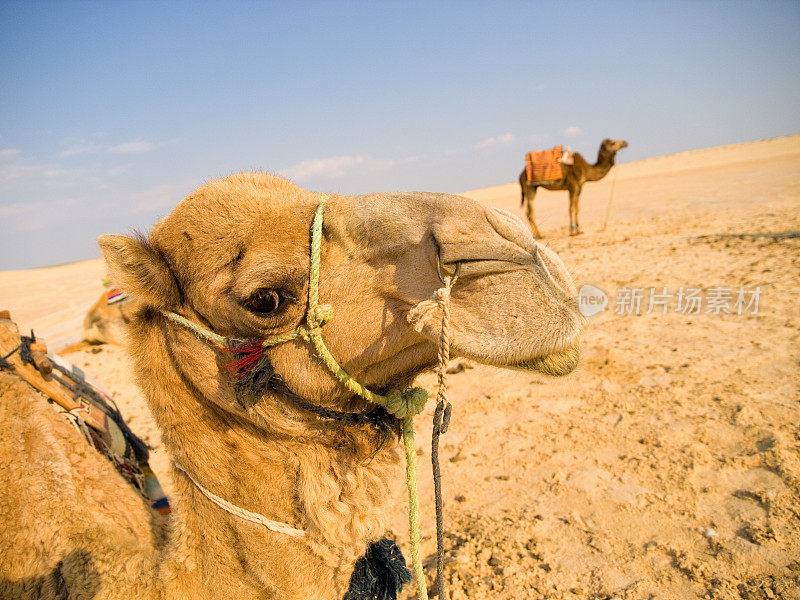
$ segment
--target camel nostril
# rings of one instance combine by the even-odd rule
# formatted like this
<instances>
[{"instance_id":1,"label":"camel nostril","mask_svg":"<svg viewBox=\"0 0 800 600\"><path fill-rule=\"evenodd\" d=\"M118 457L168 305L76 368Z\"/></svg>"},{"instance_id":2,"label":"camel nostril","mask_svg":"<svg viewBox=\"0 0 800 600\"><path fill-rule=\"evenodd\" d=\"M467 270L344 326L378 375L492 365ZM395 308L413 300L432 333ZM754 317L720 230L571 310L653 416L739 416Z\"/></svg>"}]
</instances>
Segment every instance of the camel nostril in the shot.
<instances>
[{"instance_id":1,"label":"camel nostril","mask_svg":"<svg viewBox=\"0 0 800 600\"><path fill-rule=\"evenodd\" d=\"M436 268L438 277L440 281L443 285L447 285L446 284L445 278L450 278L451 284L454 284L460 272L462 263L461 261L456 262L453 273L451 274L444 272L443 267L441 261L440 255L437 251L436 258Z\"/></svg>"}]
</instances>

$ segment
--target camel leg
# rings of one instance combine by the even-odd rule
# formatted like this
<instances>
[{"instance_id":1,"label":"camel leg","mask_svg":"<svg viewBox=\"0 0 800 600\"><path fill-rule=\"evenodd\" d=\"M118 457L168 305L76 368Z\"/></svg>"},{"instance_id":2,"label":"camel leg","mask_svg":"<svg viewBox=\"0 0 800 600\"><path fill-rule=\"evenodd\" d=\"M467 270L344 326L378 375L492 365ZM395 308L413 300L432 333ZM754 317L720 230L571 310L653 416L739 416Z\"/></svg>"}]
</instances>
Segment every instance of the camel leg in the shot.
<instances>
[{"instance_id":1,"label":"camel leg","mask_svg":"<svg viewBox=\"0 0 800 600\"><path fill-rule=\"evenodd\" d=\"M523 197L526 202L526 215L528 222L533 234L536 239L541 239L541 235L535 223L534 208L534 199L536 194L537 188L536 186L525 186L523 193Z\"/></svg>"},{"instance_id":2,"label":"camel leg","mask_svg":"<svg viewBox=\"0 0 800 600\"><path fill-rule=\"evenodd\" d=\"M583 233L579 225L578 219L579 209L579 202L582 189L582 185L569 191L569 205L570 227L569 234L572 236Z\"/></svg>"}]
</instances>

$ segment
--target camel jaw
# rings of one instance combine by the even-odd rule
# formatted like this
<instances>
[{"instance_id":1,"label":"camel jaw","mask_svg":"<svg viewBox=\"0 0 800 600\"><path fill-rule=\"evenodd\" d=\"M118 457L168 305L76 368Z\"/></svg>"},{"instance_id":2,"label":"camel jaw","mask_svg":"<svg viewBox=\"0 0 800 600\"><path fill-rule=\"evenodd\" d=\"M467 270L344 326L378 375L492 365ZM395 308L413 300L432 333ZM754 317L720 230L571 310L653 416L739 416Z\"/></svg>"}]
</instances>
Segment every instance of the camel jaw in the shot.
<instances>
[{"instance_id":1,"label":"camel jaw","mask_svg":"<svg viewBox=\"0 0 800 600\"><path fill-rule=\"evenodd\" d=\"M581 353L579 346L575 344L564 349L547 354L533 357L511 366L520 369L534 371L550 376L557 377L566 375L575 370L580 363Z\"/></svg>"}]
</instances>

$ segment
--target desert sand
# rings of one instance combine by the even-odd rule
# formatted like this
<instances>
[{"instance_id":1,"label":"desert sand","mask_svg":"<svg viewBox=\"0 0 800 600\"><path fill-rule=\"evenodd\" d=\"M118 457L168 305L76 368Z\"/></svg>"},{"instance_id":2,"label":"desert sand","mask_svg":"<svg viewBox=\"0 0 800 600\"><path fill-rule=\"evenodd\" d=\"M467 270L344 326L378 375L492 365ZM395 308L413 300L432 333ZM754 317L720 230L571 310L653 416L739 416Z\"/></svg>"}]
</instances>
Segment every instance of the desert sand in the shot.
<instances>
[{"instance_id":1,"label":"desert sand","mask_svg":"<svg viewBox=\"0 0 800 600\"><path fill-rule=\"evenodd\" d=\"M582 237L567 237L567 193L540 190L536 199L537 224L579 282L589 282L609 295L607 310L591 318L584 340L584 363L578 371L562 379L473 365L457 359L451 363L450 398L454 406L450 431L442 437L447 537L447 580L451 599L733 599L800 598L800 305L797 299L800 264L800 239L736 235L800 231L800 135L681 153L620 165L603 181L585 185L582 201ZM79 340L83 314L101 293L104 265L98 259L56 267L0 273L0 309L8 309L23 331L32 328L56 351ZM169 494L169 468L154 424L132 378L124 350L113 346L71 347L64 354L99 381L116 400L132 429L153 447L151 463ZM435 547L432 482L428 466L432 406L417 419L423 517L423 548L432 576ZM463 193L482 202L522 216L517 183ZM391 531L405 548L407 523L403 482L396 481ZM703 303L697 315L676 310L679 291L699 288ZM760 288L758 309L734 304L739 290L750 293ZM635 287L641 295L640 314L621 302ZM420 383L434 391L435 376L424 374ZM650 288L663 295L650 311ZM515 179L522 164L497 177ZM606 229L603 225L612 188L613 200ZM725 299L714 310L710 297Z\"/></svg>"}]
</instances>

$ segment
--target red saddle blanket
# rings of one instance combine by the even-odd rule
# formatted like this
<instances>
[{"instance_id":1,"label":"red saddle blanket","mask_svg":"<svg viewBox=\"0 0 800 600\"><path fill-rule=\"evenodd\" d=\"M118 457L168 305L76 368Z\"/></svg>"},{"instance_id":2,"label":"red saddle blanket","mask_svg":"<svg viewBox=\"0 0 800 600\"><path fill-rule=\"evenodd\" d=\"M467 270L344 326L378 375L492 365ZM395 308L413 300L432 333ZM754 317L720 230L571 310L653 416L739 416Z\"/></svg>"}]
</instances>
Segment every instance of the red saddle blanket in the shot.
<instances>
[{"instance_id":1,"label":"red saddle blanket","mask_svg":"<svg viewBox=\"0 0 800 600\"><path fill-rule=\"evenodd\" d=\"M560 161L563 155L563 146L560 145L548 150L530 152L526 154L526 168L527 180L530 182L544 182L558 180L563 177L562 165Z\"/></svg>"}]
</instances>

